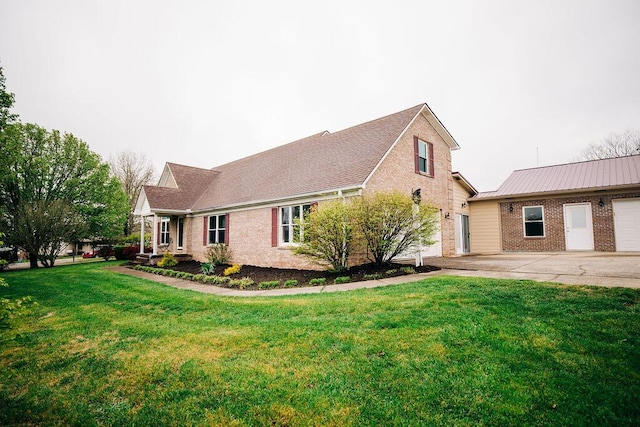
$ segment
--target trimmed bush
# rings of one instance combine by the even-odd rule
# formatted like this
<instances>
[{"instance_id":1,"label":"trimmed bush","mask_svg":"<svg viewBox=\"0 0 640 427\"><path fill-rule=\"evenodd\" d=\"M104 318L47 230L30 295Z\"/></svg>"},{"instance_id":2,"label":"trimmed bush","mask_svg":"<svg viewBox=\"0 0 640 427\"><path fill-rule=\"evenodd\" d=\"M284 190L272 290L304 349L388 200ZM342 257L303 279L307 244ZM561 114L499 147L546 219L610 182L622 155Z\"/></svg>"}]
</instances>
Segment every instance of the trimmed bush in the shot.
<instances>
[{"instance_id":1,"label":"trimmed bush","mask_svg":"<svg viewBox=\"0 0 640 427\"><path fill-rule=\"evenodd\" d=\"M158 267L167 268L173 267L174 266L178 264L178 262L175 258L169 251L165 251L163 256L161 260L157 263Z\"/></svg>"},{"instance_id":2,"label":"trimmed bush","mask_svg":"<svg viewBox=\"0 0 640 427\"><path fill-rule=\"evenodd\" d=\"M349 276L339 276L334 279L334 283L336 284L340 284L349 282L351 280Z\"/></svg>"},{"instance_id":3,"label":"trimmed bush","mask_svg":"<svg viewBox=\"0 0 640 427\"><path fill-rule=\"evenodd\" d=\"M280 285L280 281L266 281L258 284L258 289L272 289L277 287Z\"/></svg>"},{"instance_id":4,"label":"trimmed bush","mask_svg":"<svg viewBox=\"0 0 640 427\"><path fill-rule=\"evenodd\" d=\"M284 282L284 287L294 287L298 285L298 282L299 281L291 279L293 280L288 280Z\"/></svg>"},{"instance_id":5,"label":"trimmed bush","mask_svg":"<svg viewBox=\"0 0 640 427\"><path fill-rule=\"evenodd\" d=\"M401 267L400 269L403 273L408 274L415 274L416 272L414 268L410 266L405 266L407 267Z\"/></svg>"},{"instance_id":6,"label":"trimmed bush","mask_svg":"<svg viewBox=\"0 0 640 427\"><path fill-rule=\"evenodd\" d=\"M309 282L310 285L315 286L324 285L326 282L326 278L313 278L315 279L311 279Z\"/></svg>"},{"instance_id":7,"label":"trimmed bush","mask_svg":"<svg viewBox=\"0 0 640 427\"><path fill-rule=\"evenodd\" d=\"M224 274L225 276L229 276L234 274L238 274L241 270L241 266L237 264L235 264L230 267L229 267L224 270Z\"/></svg>"},{"instance_id":8,"label":"trimmed bush","mask_svg":"<svg viewBox=\"0 0 640 427\"><path fill-rule=\"evenodd\" d=\"M377 280L382 278L382 275L379 273L375 273L371 274L366 274L362 277L366 280Z\"/></svg>"},{"instance_id":9,"label":"trimmed bush","mask_svg":"<svg viewBox=\"0 0 640 427\"><path fill-rule=\"evenodd\" d=\"M254 282L251 278L247 277L243 277L245 278L237 279L233 279L229 280L229 286L236 288L243 289L244 289L254 284Z\"/></svg>"}]
</instances>

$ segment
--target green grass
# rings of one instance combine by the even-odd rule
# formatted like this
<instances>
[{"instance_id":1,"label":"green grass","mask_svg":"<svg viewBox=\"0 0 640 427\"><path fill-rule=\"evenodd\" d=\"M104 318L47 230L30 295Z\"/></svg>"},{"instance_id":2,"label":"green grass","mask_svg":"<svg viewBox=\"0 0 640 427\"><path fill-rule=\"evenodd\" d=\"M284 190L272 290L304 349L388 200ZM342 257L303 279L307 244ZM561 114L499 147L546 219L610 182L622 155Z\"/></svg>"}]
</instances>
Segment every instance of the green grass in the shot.
<instances>
[{"instance_id":1,"label":"green grass","mask_svg":"<svg viewBox=\"0 0 640 427\"><path fill-rule=\"evenodd\" d=\"M0 290L0 297L15 298L31 294L38 303L30 315L15 319L13 329L0 332L0 425L334 425L338 426L423 425L636 425L640 424L640 290L561 286L522 281L437 277L410 284L348 292L268 298L215 297L177 289L104 270L108 262L3 273L10 287Z\"/></svg>"}]
</instances>

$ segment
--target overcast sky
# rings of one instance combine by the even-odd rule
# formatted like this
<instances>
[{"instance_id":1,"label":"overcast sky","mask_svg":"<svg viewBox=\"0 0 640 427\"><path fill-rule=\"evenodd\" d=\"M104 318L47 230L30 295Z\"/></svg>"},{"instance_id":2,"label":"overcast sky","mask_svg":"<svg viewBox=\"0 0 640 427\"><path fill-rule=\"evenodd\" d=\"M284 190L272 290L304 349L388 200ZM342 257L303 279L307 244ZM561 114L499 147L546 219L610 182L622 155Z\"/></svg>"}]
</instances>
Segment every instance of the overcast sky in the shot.
<instances>
[{"instance_id":1,"label":"overcast sky","mask_svg":"<svg viewBox=\"0 0 640 427\"><path fill-rule=\"evenodd\" d=\"M194 1L0 0L0 59L8 90L16 95L14 110L23 121L72 133L105 158L126 149L147 154L159 171L166 161L208 168L325 130L333 132L426 102L461 146L453 155L453 167L481 191L495 190L512 170L575 161L582 148L615 132L640 128L640 0L615 0L365 1Z\"/></svg>"}]
</instances>

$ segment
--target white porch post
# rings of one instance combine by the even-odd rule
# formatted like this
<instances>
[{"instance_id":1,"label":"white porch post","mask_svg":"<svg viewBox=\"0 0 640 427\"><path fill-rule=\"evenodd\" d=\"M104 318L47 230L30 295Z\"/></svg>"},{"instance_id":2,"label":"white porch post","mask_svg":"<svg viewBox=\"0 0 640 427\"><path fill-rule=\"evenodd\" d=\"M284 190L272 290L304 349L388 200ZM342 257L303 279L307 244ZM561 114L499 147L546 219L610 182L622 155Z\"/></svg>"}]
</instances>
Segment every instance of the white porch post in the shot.
<instances>
[{"instance_id":1,"label":"white porch post","mask_svg":"<svg viewBox=\"0 0 640 427\"><path fill-rule=\"evenodd\" d=\"M140 247L139 252L140 254L144 254L145 245L144 245L145 225L145 219L144 215L140 215L141 224Z\"/></svg>"},{"instance_id":2,"label":"white porch post","mask_svg":"<svg viewBox=\"0 0 640 427\"><path fill-rule=\"evenodd\" d=\"M154 212L153 219L153 229L152 233L153 239L152 246L153 244L153 249L152 253L153 255L157 255L158 245L158 218L156 214Z\"/></svg>"}]
</instances>

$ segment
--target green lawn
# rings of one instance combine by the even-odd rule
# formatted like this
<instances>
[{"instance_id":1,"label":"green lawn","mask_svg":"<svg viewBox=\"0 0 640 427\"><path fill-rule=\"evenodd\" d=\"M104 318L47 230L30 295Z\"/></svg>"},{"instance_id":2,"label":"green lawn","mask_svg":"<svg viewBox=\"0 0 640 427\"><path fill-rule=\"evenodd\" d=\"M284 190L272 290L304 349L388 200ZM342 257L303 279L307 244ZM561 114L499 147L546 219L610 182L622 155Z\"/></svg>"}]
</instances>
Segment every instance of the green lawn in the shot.
<instances>
[{"instance_id":1,"label":"green lawn","mask_svg":"<svg viewBox=\"0 0 640 427\"><path fill-rule=\"evenodd\" d=\"M30 314L16 319L12 330L0 331L0 425L303 425L408 425L639 425L640 415L640 290L560 286L524 281L439 277L403 285L350 292L270 298L236 298L211 296L181 290L104 270L112 262L81 265L2 273L11 287L0 289L0 297L32 296L39 303Z\"/></svg>"}]
</instances>

